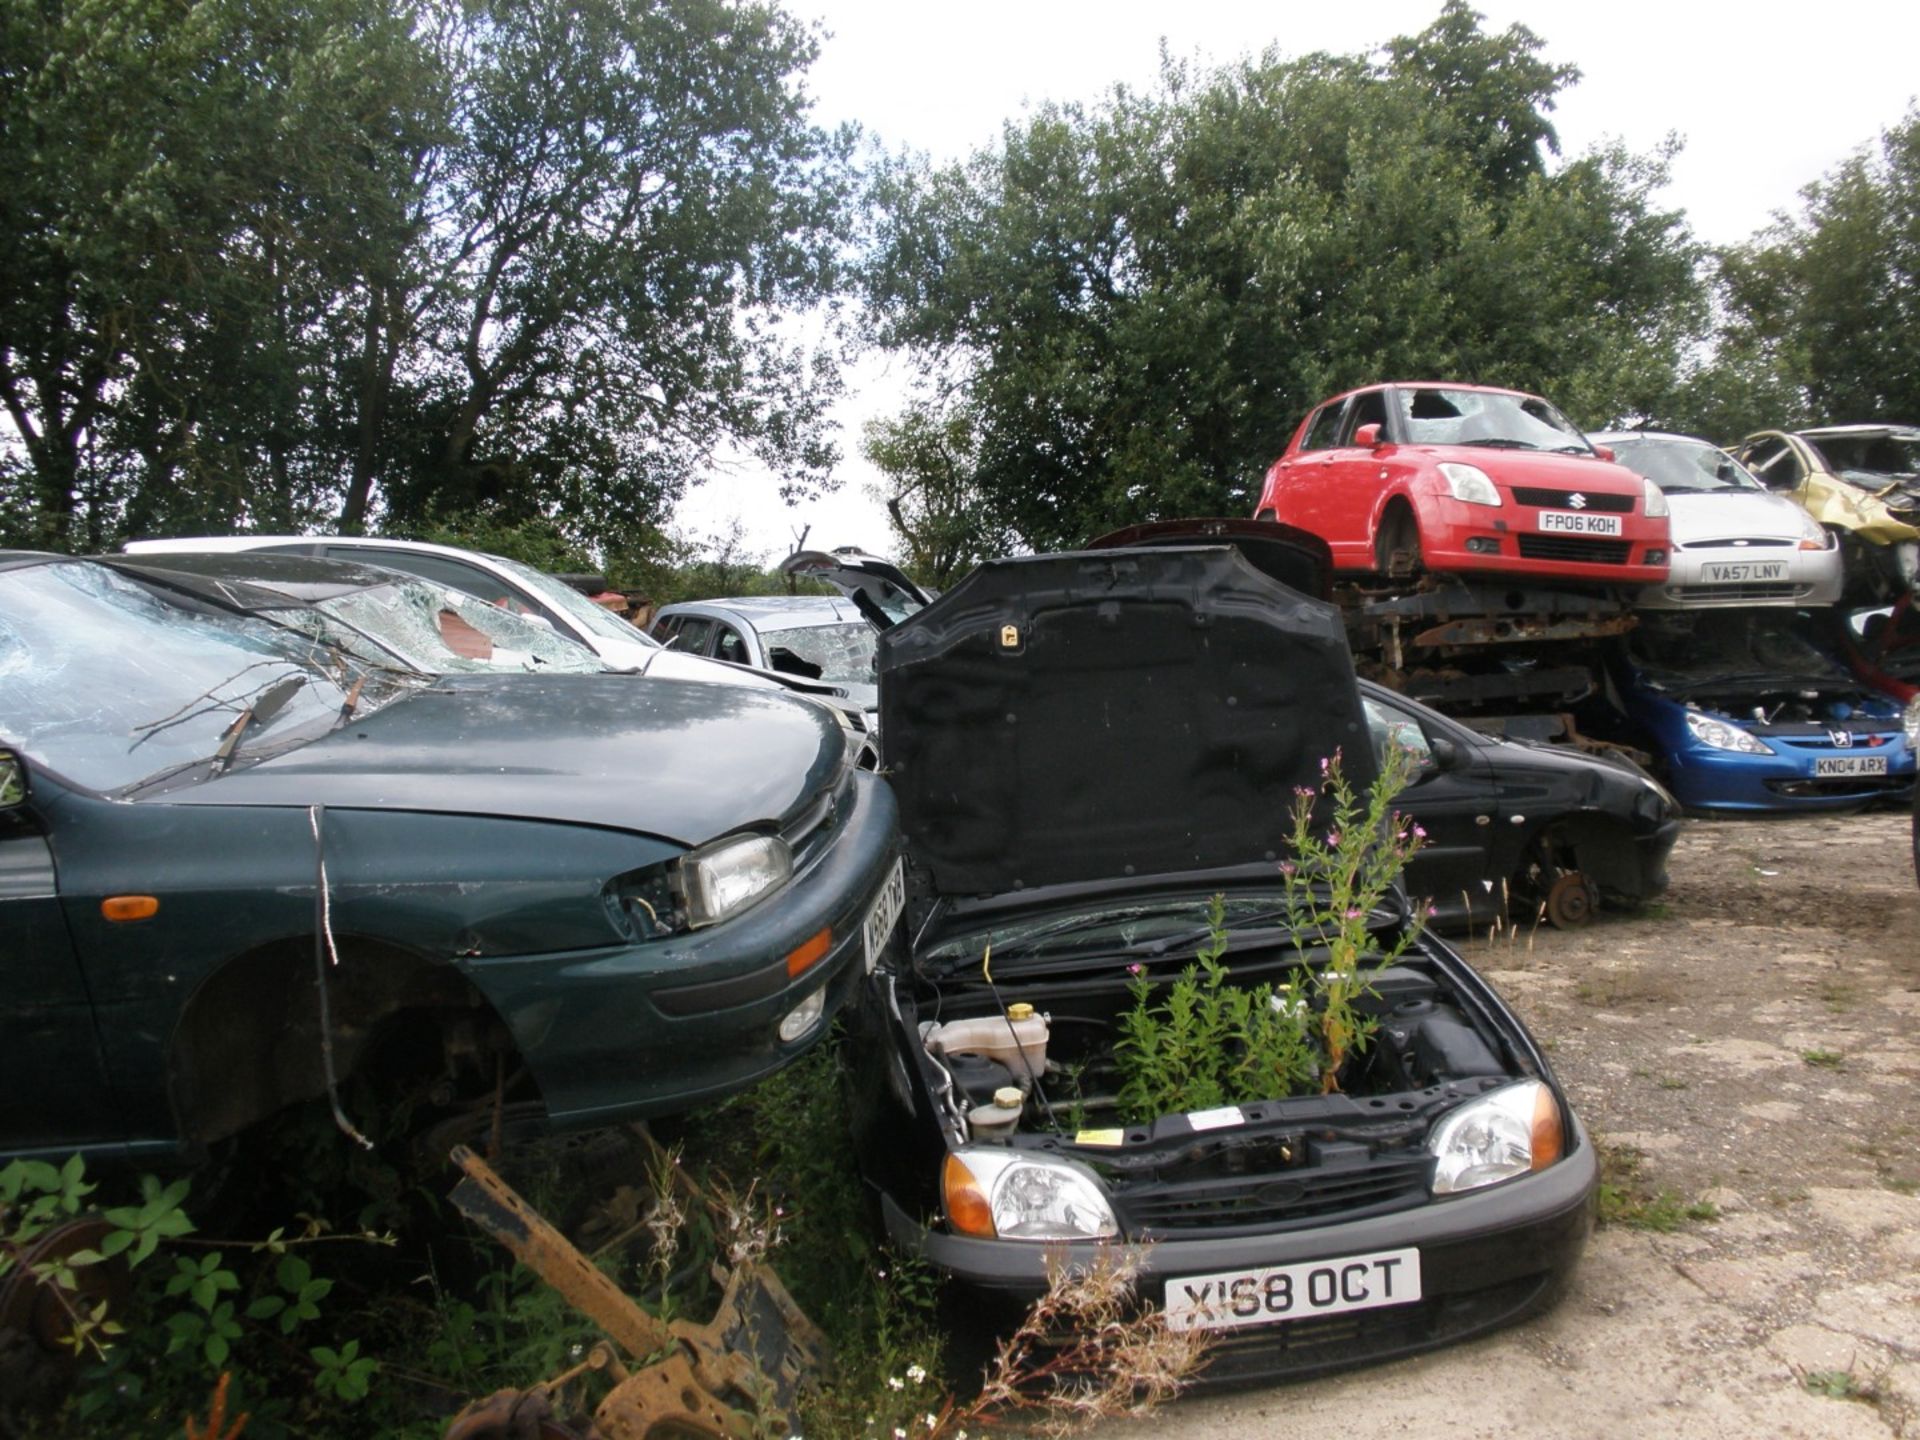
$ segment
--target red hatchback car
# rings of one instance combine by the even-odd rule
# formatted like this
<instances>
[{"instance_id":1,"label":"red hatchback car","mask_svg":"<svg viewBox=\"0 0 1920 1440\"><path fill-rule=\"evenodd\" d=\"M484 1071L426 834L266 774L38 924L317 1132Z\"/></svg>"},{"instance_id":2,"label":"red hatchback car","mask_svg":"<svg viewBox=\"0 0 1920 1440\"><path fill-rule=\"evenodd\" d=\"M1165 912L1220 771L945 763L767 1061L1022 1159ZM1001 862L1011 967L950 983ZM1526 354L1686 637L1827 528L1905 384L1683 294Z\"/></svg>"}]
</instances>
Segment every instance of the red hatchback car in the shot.
<instances>
[{"instance_id":1,"label":"red hatchback car","mask_svg":"<svg viewBox=\"0 0 1920 1440\"><path fill-rule=\"evenodd\" d=\"M1369 387L1333 398L1312 412L1267 474L1255 518L1278 520L1318 534L1330 544L1336 570L1412 578L1423 570L1541 576L1629 585L1661 582L1667 577L1670 546L1667 502L1656 486L1613 462L1547 401L1522 392L1465 384L1404 382Z\"/></svg>"}]
</instances>

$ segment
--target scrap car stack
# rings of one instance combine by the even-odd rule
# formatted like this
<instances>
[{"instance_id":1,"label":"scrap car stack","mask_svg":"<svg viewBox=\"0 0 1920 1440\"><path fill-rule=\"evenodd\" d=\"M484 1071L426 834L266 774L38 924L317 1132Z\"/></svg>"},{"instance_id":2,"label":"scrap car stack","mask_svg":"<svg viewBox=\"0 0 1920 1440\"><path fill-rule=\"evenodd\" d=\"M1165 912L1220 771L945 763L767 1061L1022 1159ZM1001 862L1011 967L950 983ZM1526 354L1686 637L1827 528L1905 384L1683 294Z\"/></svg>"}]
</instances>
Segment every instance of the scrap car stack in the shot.
<instances>
[{"instance_id":1,"label":"scrap car stack","mask_svg":"<svg viewBox=\"0 0 1920 1440\"><path fill-rule=\"evenodd\" d=\"M939 597L873 556L804 551L786 569L842 594L708 601L663 608L650 637L560 582L509 560L416 542L288 535L141 542L114 556L0 555L0 912L5 924L0 1153L186 1166L290 1103L339 1095L346 1078L402 1088L443 1141L520 1119L561 1130L672 1113L756 1083L845 1023L849 1104L869 1187L890 1240L980 1294L1017 1301L1042 1292L1052 1265L1137 1254L1139 1294L1177 1327L1212 1333L1214 1380L1304 1374L1418 1350L1529 1316L1562 1291L1593 1223L1596 1153L1538 1043L1435 928L1535 917L1566 926L1661 894L1682 811L1829 809L1906 797L1920 716L1915 430L1866 425L1753 436L1732 454L1691 438L1625 431L1589 438L1542 398L1478 385L1369 385L1316 407L1268 473L1253 518L1136 526L1069 553L994 560ZM1206 1102L1144 1107L1118 1059L1204 947L1268 1029L1293 1027L1297 1074ZM1385 766L1405 767L1398 835L1419 834L1404 880L1349 906L1333 862L1359 844L1330 821L1336 779L1365 791Z\"/></svg>"}]
</instances>

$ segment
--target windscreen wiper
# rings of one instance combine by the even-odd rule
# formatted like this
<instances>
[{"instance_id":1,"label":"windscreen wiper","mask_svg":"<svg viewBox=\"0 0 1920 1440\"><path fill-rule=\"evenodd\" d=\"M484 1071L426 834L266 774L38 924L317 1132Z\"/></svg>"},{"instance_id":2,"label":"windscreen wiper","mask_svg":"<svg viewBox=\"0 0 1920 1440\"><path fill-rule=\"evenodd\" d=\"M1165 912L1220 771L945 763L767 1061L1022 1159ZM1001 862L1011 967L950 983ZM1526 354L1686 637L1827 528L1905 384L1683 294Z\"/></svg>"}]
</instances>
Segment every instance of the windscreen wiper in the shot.
<instances>
[{"instance_id":1,"label":"windscreen wiper","mask_svg":"<svg viewBox=\"0 0 1920 1440\"><path fill-rule=\"evenodd\" d=\"M254 725L268 723L306 683L305 675L294 675L277 682L262 692L238 714L223 734L219 745L211 758L213 775L224 774L231 764L242 736Z\"/></svg>"}]
</instances>

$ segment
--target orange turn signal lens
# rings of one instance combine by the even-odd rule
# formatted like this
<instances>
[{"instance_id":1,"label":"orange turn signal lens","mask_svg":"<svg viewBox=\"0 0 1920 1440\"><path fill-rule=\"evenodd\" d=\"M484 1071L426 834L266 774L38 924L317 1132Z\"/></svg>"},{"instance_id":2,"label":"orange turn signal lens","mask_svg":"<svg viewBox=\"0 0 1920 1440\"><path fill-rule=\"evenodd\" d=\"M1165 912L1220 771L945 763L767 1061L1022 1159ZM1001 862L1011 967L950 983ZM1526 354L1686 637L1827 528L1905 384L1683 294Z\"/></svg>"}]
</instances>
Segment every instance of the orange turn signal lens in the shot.
<instances>
[{"instance_id":1,"label":"orange turn signal lens","mask_svg":"<svg viewBox=\"0 0 1920 1440\"><path fill-rule=\"evenodd\" d=\"M831 948L831 929L823 928L788 954L786 958L787 972L790 978L796 978L826 956Z\"/></svg>"},{"instance_id":2,"label":"orange turn signal lens","mask_svg":"<svg viewBox=\"0 0 1920 1440\"><path fill-rule=\"evenodd\" d=\"M956 1233L984 1238L996 1238L989 1199L971 1171L957 1155L949 1154L944 1162L942 1178L943 1203L949 1220Z\"/></svg>"},{"instance_id":3,"label":"orange turn signal lens","mask_svg":"<svg viewBox=\"0 0 1920 1440\"><path fill-rule=\"evenodd\" d=\"M156 897L144 895L120 895L103 898L100 908L103 917L110 922L128 922L141 920L152 917L159 910L159 902Z\"/></svg>"},{"instance_id":4,"label":"orange turn signal lens","mask_svg":"<svg viewBox=\"0 0 1920 1440\"><path fill-rule=\"evenodd\" d=\"M1543 1084L1538 1086L1535 1097L1531 1127L1531 1167L1535 1172L1544 1169L1558 1161L1564 1153L1564 1136L1560 1108L1550 1088Z\"/></svg>"}]
</instances>

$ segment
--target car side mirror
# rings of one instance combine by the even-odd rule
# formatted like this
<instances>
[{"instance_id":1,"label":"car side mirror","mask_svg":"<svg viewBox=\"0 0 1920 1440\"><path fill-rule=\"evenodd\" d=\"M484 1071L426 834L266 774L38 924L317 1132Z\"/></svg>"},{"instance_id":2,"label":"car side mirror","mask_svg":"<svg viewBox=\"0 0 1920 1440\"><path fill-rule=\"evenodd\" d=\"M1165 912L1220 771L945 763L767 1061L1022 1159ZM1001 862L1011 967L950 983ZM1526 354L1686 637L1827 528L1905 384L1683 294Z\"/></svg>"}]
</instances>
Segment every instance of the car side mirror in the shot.
<instances>
[{"instance_id":1,"label":"car side mirror","mask_svg":"<svg viewBox=\"0 0 1920 1440\"><path fill-rule=\"evenodd\" d=\"M22 761L11 752L0 750L0 810L17 808L26 802L26 770Z\"/></svg>"},{"instance_id":2,"label":"car side mirror","mask_svg":"<svg viewBox=\"0 0 1920 1440\"><path fill-rule=\"evenodd\" d=\"M1386 443L1383 433L1384 427L1377 423L1360 425L1353 435L1353 444L1358 448L1375 449Z\"/></svg>"},{"instance_id":3,"label":"car side mirror","mask_svg":"<svg viewBox=\"0 0 1920 1440\"><path fill-rule=\"evenodd\" d=\"M1455 741L1445 736L1432 736L1429 740L1429 752L1434 768L1441 771L1450 771L1460 769L1465 762L1464 753Z\"/></svg>"},{"instance_id":4,"label":"car side mirror","mask_svg":"<svg viewBox=\"0 0 1920 1440\"><path fill-rule=\"evenodd\" d=\"M1616 459L1616 453L1612 448L1602 445L1593 446L1596 455L1600 460L1613 463Z\"/></svg>"}]
</instances>

